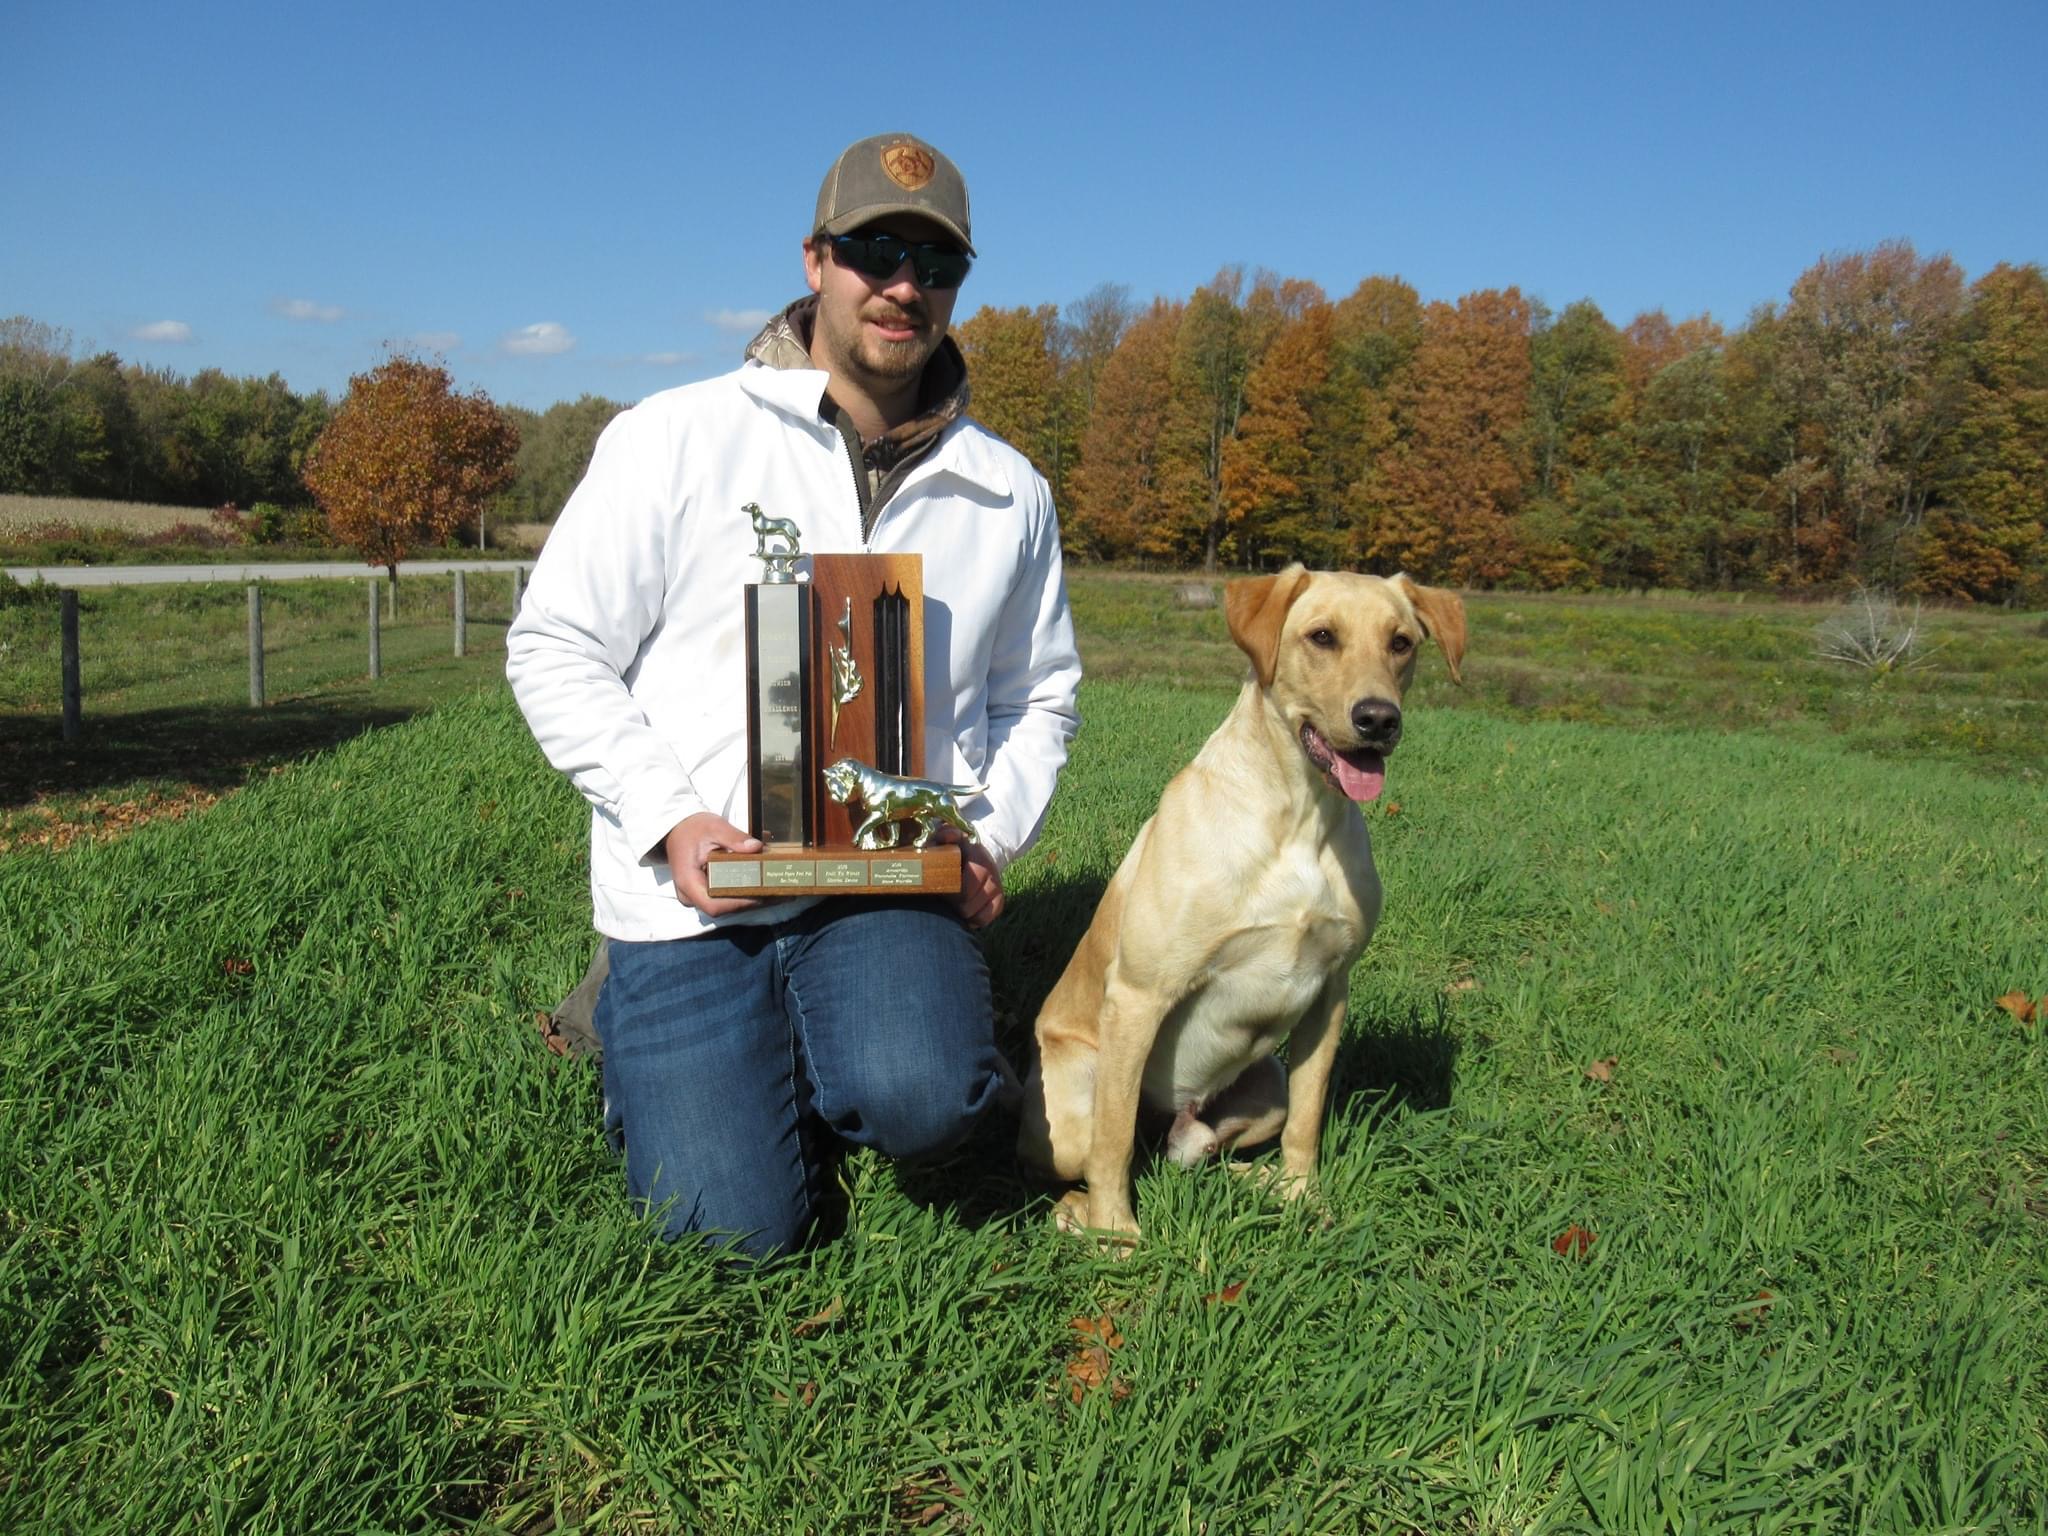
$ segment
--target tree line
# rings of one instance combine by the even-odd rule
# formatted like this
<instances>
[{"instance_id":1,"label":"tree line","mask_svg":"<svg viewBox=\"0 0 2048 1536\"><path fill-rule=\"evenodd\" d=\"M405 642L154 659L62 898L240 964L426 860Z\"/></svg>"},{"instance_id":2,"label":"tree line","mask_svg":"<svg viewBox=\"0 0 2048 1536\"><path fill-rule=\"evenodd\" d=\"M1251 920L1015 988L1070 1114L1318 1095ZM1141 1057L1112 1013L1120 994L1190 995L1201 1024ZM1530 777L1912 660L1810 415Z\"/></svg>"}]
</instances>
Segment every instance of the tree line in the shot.
<instances>
[{"instance_id":1,"label":"tree line","mask_svg":"<svg viewBox=\"0 0 2048 1536\"><path fill-rule=\"evenodd\" d=\"M111 350L78 356L69 331L23 316L0 319L0 492L160 503L174 506L303 509L314 503L306 474L316 446L337 415L339 403L323 392L295 393L280 376L236 377L210 367L188 376L123 360ZM494 407L518 436L512 480L492 501L490 521L549 521L583 473L597 435L622 404L587 394L539 413L516 406Z\"/></svg>"},{"instance_id":2,"label":"tree line","mask_svg":"<svg viewBox=\"0 0 2048 1536\"><path fill-rule=\"evenodd\" d=\"M1877 588L1953 599L2048 603L2048 279L2039 265L2002 264L1969 284L1955 262L1895 242L1820 260L1732 332L1705 315L1677 322L1654 310L1617 327L1589 300L1554 311L1510 286L1427 303L1400 277L1371 276L1335 302L1315 283L1229 266L1188 298L1139 303L1108 285L1072 305L980 310L954 328L969 363L973 414L1028 455L1052 484L1072 557L1189 568L1357 565L1470 587ZM238 380L208 369L188 379L102 353L76 361L67 334L19 316L0 323L0 490L216 505L305 504L307 460L338 409L324 394L294 395L278 376ZM589 394L541 412L498 406L518 445L491 503L493 519L548 522L562 506L619 403Z\"/></svg>"},{"instance_id":3,"label":"tree line","mask_svg":"<svg viewBox=\"0 0 2048 1536\"><path fill-rule=\"evenodd\" d=\"M1471 587L1827 588L1857 583L1938 597L2037 604L2048 600L2048 288L2041 266L2003 264L1969 284L1955 263L1896 242L1815 262L1781 303L1759 307L1738 330L1652 311L1617 327L1589 300L1554 312L1512 287L1427 304L1399 277L1371 276L1334 302L1314 283L1229 267L1187 299L1137 304L1111 286L1071 308L983 309L955 329L970 362L974 414L1025 451L1053 485L1070 551L1084 557L1208 568L1352 564Z\"/></svg>"}]
</instances>

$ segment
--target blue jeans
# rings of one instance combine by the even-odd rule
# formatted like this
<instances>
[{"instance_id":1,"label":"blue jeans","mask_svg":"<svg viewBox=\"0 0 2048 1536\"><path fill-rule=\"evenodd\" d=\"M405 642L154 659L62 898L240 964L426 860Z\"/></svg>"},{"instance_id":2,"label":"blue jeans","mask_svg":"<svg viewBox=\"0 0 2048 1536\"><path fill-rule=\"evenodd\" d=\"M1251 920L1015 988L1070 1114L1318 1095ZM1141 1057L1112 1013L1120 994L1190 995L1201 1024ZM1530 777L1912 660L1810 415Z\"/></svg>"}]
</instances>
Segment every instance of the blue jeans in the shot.
<instances>
[{"instance_id":1,"label":"blue jeans","mask_svg":"<svg viewBox=\"0 0 2048 1536\"><path fill-rule=\"evenodd\" d=\"M597 1007L608 1115L624 1139L628 1193L662 1221L666 1235L716 1234L758 1257L797 1248L809 1233L834 1137L899 1158L933 1157L958 1145L994 1100L1001 1084L987 968L978 944L961 921L937 901L824 901L783 922L724 928L682 941L609 942L610 971Z\"/></svg>"}]
</instances>

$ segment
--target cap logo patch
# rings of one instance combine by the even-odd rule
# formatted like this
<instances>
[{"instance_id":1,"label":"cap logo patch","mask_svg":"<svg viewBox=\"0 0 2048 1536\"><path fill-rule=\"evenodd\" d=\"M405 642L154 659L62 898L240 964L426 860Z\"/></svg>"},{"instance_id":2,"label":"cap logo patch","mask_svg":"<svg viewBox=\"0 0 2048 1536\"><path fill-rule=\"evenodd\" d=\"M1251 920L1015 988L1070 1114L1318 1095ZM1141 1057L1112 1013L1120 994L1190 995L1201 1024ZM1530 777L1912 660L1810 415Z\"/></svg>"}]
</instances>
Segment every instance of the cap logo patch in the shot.
<instances>
[{"instance_id":1,"label":"cap logo patch","mask_svg":"<svg viewBox=\"0 0 2048 1536\"><path fill-rule=\"evenodd\" d=\"M881 150L881 163L888 176L904 190L914 192L924 188L931 180L936 167L933 155L918 144L899 139Z\"/></svg>"}]
</instances>

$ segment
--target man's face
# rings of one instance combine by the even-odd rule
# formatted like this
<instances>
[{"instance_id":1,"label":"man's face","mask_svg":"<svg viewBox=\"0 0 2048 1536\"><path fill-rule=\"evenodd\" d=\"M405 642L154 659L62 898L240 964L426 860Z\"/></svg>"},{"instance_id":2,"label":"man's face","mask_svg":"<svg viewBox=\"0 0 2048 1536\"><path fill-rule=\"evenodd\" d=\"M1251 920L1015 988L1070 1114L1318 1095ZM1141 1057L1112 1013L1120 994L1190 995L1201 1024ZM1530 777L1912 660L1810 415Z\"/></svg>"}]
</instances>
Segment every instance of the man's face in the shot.
<instances>
[{"instance_id":1,"label":"man's face","mask_svg":"<svg viewBox=\"0 0 2048 1536\"><path fill-rule=\"evenodd\" d=\"M844 264L833 254L828 240L822 237L805 244L807 284L820 297L812 349L825 351L819 361L873 395L889 395L916 381L946 333L959 289L919 288L907 260L888 278L870 278ZM857 232L863 234L887 233L911 242L953 242L943 229L929 221L912 216L890 216Z\"/></svg>"}]
</instances>

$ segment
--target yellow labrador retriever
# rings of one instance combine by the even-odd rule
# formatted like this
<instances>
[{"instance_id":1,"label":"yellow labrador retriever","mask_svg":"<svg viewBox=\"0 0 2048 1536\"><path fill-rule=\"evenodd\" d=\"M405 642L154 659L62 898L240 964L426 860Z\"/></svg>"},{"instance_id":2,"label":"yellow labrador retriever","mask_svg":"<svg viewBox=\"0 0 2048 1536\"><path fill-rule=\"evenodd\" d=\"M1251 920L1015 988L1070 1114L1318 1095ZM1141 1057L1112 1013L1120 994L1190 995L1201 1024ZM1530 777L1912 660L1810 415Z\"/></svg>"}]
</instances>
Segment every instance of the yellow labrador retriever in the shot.
<instances>
[{"instance_id":1,"label":"yellow labrador retriever","mask_svg":"<svg viewBox=\"0 0 2048 1536\"><path fill-rule=\"evenodd\" d=\"M1456 594L1410 581L1291 567L1273 576L1230 582L1224 593L1229 630L1254 669L1234 708L1191 763L1173 779L1106 890L1090 927L1036 1020L1038 1056L1025 1085L1020 1155L1062 1181L1086 1181L1062 1201L1061 1224L1136 1237L1129 1171L1140 1105L1171 1122L1166 1155L1183 1166L1281 1133L1282 1173L1291 1192L1314 1177L1326 1088L1346 1011L1349 973L1370 939L1382 901L1360 804L1376 797L1403 727L1400 703L1425 638L1438 642L1456 682L1466 643L1464 608ZM1273 1054L1289 1041L1288 1068Z\"/></svg>"}]
</instances>

